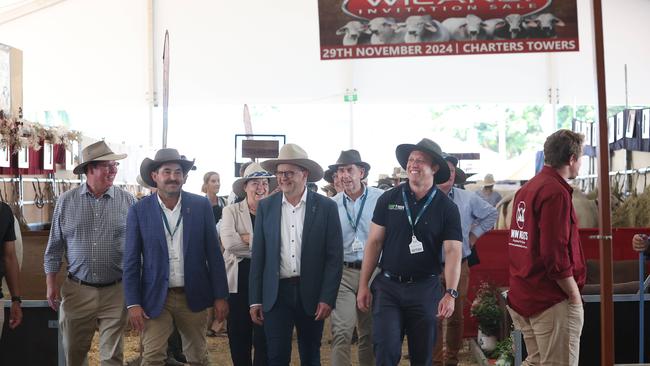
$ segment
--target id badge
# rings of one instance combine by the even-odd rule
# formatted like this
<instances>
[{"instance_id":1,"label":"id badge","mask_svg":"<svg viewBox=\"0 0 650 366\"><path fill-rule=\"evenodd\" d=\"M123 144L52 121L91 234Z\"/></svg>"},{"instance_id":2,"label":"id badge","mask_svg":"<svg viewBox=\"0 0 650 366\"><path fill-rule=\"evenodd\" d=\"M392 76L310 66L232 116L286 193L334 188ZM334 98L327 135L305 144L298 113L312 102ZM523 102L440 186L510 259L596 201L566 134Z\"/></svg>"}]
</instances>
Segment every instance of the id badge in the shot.
<instances>
[{"instance_id":1,"label":"id badge","mask_svg":"<svg viewBox=\"0 0 650 366\"><path fill-rule=\"evenodd\" d=\"M415 254L420 253L424 251L423 244L417 239L415 235L413 235L412 240L413 241L409 244L410 254Z\"/></svg>"},{"instance_id":2,"label":"id badge","mask_svg":"<svg viewBox=\"0 0 650 366\"><path fill-rule=\"evenodd\" d=\"M357 238L356 237L352 244L352 251L354 252L358 252L363 251L363 243Z\"/></svg>"}]
</instances>

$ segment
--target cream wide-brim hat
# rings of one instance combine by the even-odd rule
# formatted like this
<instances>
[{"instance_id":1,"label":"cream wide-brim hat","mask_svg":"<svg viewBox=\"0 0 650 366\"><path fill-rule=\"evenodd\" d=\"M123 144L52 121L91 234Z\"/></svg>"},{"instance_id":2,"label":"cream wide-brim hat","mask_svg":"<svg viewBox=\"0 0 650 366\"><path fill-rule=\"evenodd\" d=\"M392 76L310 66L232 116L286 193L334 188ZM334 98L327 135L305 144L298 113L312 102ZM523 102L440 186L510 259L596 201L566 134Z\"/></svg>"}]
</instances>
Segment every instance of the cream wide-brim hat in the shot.
<instances>
[{"instance_id":1,"label":"cream wide-brim hat","mask_svg":"<svg viewBox=\"0 0 650 366\"><path fill-rule=\"evenodd\" d=\"M307 179L307 182L317 182L322 179L324 173L322 167L314 161L308 158L306 151L296 144L288 143L283 146L280 150L278 158L274 159L271 159L261 162L261 167L274 174L277 170L277 165L282 164L291 164L299 166L305 169L309 172Z\"/></svg>"},{"instance_id":2,"label":"cream wide-brim hat","mask_svg":"<svg viewBox=\"0 0 650 366\"><path fill-rule=\"evenodd\" d=\"M73 170L74 174L84 174L84 167L90 163L96 161L112 161L121 160L127 157L127 154L115 154L110 148L104 141L99 141L85 147L82 151L81 156L81 161Z\"/></svg>"}]
</instances>

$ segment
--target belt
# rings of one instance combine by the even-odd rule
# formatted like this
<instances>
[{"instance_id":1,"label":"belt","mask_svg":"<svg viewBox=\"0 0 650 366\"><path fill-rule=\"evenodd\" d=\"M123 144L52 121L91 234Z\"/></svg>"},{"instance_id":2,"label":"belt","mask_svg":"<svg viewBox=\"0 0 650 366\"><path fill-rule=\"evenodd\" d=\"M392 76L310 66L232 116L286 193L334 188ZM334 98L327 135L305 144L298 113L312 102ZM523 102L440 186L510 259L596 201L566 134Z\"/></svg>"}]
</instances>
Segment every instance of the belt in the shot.
<instances>
[{"instance_id":1,"label":"belt","mask_svg":"<svg viewBox=\"0 0 650 366\"><path fill-rule=\"evenodd\" d=\"M382 274L383 276L393 281L401 283L413 283L437 277L437 275L429 274L430 275L409 276L397 275L383 269Z\"/></svg>"},{"instance_id":2,"label":"belt","mask_svg":"<svg viewBox=\"0 0 650 366\"><path fill-rule=\"evenodd\" d=\"M171 287L167 289L169 290L167 291L171 292L180 293L184 293L184 287Z\"/></svg>"},{"instance_id":3,"label":"belt","mask_svg":"<svg viewBox=\"0 0 650 366\"><path fill-rule=\"evenodd\" d=\"M343 262L344 267L346 267L352 269L358 269L360 270L362 266L362 261L356 261L354 262Z\"/></svg>"},{"instance_id":4,"label":"belt","mask_svg":"<svg viewBox=\"0 0 650 366\"><path fill-rule=\"evenodd\" d=\"M297 284L300 282L300 278L301 277L297 276L295 277L283 278L279 280L282 282L283 282L291 284Z\"/></svg>"},{"instance_id":5,"label":"belt","mask_svg":"<svg viewBox=\"0 0 650 366\"><path fill-rule=\"evenodd\" d=\"M88 286L96 288L102 288L112 286L122 282L121 278L117 280L111 282L105 283L90 283L82 280L78 278L71 273L68 273L67 277L74 282L79 284L81 285Z\"/></svg>"}]
</instances>

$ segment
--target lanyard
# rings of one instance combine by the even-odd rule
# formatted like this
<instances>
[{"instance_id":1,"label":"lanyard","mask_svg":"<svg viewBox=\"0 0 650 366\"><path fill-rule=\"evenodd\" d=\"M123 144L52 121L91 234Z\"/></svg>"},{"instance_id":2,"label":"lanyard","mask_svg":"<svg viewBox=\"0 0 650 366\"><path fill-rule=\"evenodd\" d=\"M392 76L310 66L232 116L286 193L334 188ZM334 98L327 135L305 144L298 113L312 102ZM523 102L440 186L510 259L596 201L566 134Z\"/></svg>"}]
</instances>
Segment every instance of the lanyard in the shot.
<instances>
[{"instance_id":1,"label":"lanyard","mask_svg":"<svg viewBox=\"0 0 650 366\"><path fill-rule=\"evenodd\" d=\"M417 224L422 215L431 202L437 191L436 187L429 193L425 203L417 215L414 222L412 221L411 214L405 190L407 188L403 188L402 193L404 203L406 212L407 212L407 216L409 223L414 233L414 228Z\"/></svg>"},{"instance_id":2,"label":"lanyard","mask_svg":"<svg viewBox=\"0 0 650 366\"><path fill-rule=\"evenodd\" d=\"M174 229L172 233L170 226L162 207L159 206L160 208L163 221L165 227L171 238L172 242L175 234L177 231L182 220L182 211L179 212L179 216Z\"/></svg>"},{"instance_id":3,"label":"lanyard","mask_svg":"<svg viewBox=\"0 0 650 366\"><path fill-rule=\"evenodd\" d=\"M356 220L356 222L353 222L352 218L349 213L346 201L347 199L344 195L343 200L344 209L345 209L348 220L355 233L356 234L363 210L367 197L368 193L368 189L366 188L362 199L361 204Z\"/></svg>"}]
</instances>

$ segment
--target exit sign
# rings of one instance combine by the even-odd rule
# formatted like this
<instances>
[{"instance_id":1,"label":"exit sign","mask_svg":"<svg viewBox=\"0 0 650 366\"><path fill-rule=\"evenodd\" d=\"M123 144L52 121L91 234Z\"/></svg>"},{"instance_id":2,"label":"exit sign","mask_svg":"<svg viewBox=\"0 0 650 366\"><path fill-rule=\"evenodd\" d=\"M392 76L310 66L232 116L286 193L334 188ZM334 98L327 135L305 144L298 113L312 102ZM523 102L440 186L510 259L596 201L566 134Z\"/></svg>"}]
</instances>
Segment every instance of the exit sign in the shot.
<instances>
[{"instance_id":1,"label":"exit sign","mask_svg":"<svg viewBox=\"0 0 650 366\"><path fill-rule=\"evenodd\" d=\"M347 89L346 92L346 94L344 96L344 102L356 102L358 99L357 90L355 89L351 90Z\"/></svg>"}]
</instances>

